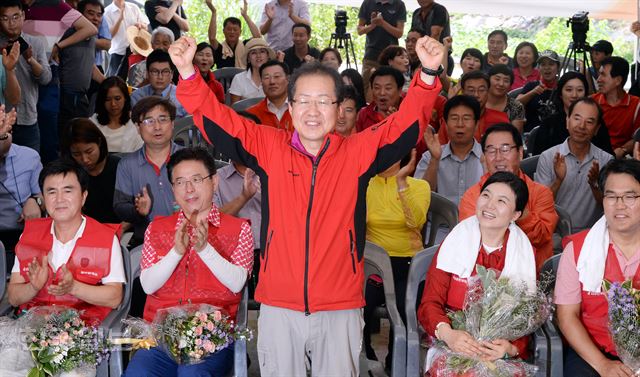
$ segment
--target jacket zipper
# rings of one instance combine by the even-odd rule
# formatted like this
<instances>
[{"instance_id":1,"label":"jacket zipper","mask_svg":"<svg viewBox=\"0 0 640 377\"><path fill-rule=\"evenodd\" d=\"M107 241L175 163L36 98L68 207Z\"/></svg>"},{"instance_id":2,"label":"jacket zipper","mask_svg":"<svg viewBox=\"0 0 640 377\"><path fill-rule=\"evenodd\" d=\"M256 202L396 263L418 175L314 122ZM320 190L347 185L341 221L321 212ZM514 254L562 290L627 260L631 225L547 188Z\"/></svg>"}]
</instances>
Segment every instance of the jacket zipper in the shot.
<instances>
[{"instance_id":1,"label":"jacket zipper","mask_svg":"<svg viewBox=\"0 0 640 377\"><path fill-rule=\"evenodd\" d=\"M269 234L265 248L265 255L264 259L265 259L264 265L263 272L266 272L267 264L268 262L269 248L272 238L274 232L272 229L271 232Z\"/></svg>"},{"instance_id":2,"label":"jacket zipper","mask_svg":"<svg viewBox=\"0 0 640 377\"><path fill-rule=\"evenodd\" d=\"M309 252L310 228L311 212L313 203L315 183L317 168L321 158L326 151L330 142L328 138L326 143L318 155L312 166L312 174L308 207L306 219L305 236L305 260L304 283L304 293L305 315L310 315L308 296L308 283L309 261Z\"/></svg>"},{"instance_id":3,"label":"jacket zipper","mask_svg":"<svg viewBox=\"0 0 640 377\"><path fill-rule=\"evenodd\" d=\"M350 249L350 253L352 265L352 269L354 274L356 273L356 269L354 255L354 242L352 230L349 230Z\"/></svg>"}]
</instances>

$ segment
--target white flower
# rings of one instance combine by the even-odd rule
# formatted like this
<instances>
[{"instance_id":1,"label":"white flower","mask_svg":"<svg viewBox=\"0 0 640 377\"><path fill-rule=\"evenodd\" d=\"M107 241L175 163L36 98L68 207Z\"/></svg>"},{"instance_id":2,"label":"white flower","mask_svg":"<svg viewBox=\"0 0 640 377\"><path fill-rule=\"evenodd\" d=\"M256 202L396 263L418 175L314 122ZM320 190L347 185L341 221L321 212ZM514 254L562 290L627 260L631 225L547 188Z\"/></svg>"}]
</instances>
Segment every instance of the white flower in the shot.
<instances>
[{"instance_id":1,"label":"white flower","mask_svg":"<svg viewBox=\"0 0 640 377\"><path fill-rule=\"evenodd\" d=\"M181 337L179 341L178 349L179 348L181 349L187 347L187 340L183 337Z\"/></svg>"}]
</instances>

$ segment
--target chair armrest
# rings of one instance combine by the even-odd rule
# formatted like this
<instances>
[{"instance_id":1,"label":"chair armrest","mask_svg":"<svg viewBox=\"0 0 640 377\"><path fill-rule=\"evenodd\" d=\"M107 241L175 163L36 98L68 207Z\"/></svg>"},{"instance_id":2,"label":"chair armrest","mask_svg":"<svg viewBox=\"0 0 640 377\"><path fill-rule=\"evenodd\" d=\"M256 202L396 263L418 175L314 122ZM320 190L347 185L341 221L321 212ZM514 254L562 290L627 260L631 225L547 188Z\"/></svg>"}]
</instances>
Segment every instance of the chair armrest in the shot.
<instances>
[{"instance_id":1,"label":"chair armrest","mask_svg":"<svg viewBox=\"0 0 640 377\"><path fill-rule=\"evenodd\" d=\"M388 293L385 288L385 299L390 321L394 332L393 349L394 350L391 371L393 377L403 377L407 375L405 370L406 366L407 338L407 333L402 319L397 308L395 293L389 292Z\"/></svg>"}]
</instances>

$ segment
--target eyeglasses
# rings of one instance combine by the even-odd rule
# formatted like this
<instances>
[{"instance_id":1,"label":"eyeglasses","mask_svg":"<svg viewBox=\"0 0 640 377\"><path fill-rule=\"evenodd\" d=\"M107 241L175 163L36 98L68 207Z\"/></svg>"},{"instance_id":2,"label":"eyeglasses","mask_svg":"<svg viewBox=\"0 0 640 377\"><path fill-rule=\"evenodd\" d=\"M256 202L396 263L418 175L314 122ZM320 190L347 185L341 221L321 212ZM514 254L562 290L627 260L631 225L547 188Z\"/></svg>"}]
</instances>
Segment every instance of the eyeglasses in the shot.
<instances>
[{"instance_id":1,"label":"eyeglasses","mask_svg":"<svg viewBox=\"0 0 640 377\"><path fill-rule=\"evenodd\" d=\"M158 70L156 69L151 69L153 70L149 70L149 74L153 76L167 76L172 74L172 71L169 69Z\"/></svg>"},{"instance_id":2,"label":"eyeglasses","mask_svg":"<svg viewBox=\"0 0 640 377\"><path fill-rule=\"evenodd\" d=\"M492 146L486 147L484 151L485 155L490 156L494 156L499 152L503 155L507 154L512 150L518 146L514 145L509 145L505 144L497 148Z\"/></svg>"},{"instance_id":3,"label":"eyeglasses","mask_svg":"<svg viewBox=\"0 0 640 377\"><path fill-rule=\"evenodd\" d=\"M20 14L15 14L10 17L5 16L1 17L0 18L0 22L6 23L11 22L18 22L22 17L22 15Z\"/></svg>"},{"instance_id":4,"label":"eyeglasses","mask_svg":"<svg viewBox=\"0 0 640 377\"><path fill-rule=\"evenodd\" d=\"M621 195L617 195L609 193L604 195L603 200L605 204L610 206L614 206L618 203L618 199L621 199L624 205L628 207L633 207L637 199L640 195L629 193Z\"/></svg>"},{"instance_id":5,"label":"eyeglasses","mask_svg":"<svg viewBox=\"0 0 640 377\"><path fill-rule=\"evenodd\" d=\"M466 124L470 123L475 122L475 120L472 116L468 115L470 116L464 115L466 116L451 115L446 121L446 123L451 124L457 124L461 123Z\"/></svg>"},{"instance_id":6,"label":"eyeglasses","mask_svg":"<svg viewBox=\"0 0 640 377\"><path fill-rule=\"evenodd\" d=\"M210 175L203 177L199 175L195 175L190 178L192 179L180 178L176 179L173 183L173 186L177 189L184 189L187 187L187 183L190 183L193 187L200 185L204 180L209 178L213 176L215 174L210 174Z\"/></svg>"},{"instance_id":7,"label":"eyeglasses","mask_svg":"<svg viewBox=\"0 0 640 377\"><path fill-rule=\"evenodd\" d=\"M164 125L170 122L171 122L171 117L169 116L162 115L157 118L151 118L151 117L143 119L141 122L141 124L147 127L153 127L157 124Z\"/></svg>"},{"instance_id":8,"label":"eyeglasses","mask_svg":"<svg viewBox=\"0 0 640 377\"><path fill-rule=\"evenodd\" d=\"M488 88L484 87L479 87L481 88L471 88L463 89L464 94L467 95L471 95L482 94L488 92Z\"/></svg>"},{"instance_id":9,"label":"eyeglasses","mask_svg":"<svg viewBox=\"0 0 640 377\"><path fill-rule=\"evenodd\" d=\"M314 104L320 109L327 109L338 103L338 101L332 101L327 98L317 99L313 99L302 97L296 100L292 98L291 102L296 103L303 108L310 108Z\"/></svg>"}]
</instances>

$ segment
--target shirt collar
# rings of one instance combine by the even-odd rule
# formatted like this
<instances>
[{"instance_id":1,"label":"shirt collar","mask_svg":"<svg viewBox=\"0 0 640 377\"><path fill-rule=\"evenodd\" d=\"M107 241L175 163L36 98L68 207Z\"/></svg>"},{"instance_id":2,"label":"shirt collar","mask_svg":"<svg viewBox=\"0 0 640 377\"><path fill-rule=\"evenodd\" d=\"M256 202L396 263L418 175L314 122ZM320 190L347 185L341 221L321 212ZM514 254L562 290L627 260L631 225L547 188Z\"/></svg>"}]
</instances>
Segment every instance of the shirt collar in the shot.
<instances>
[{"instance_id":1,"label":"shirt collar","mask_svg":"<svg viewBox=\"0 0 640 377\"><path fill-rule=\"evenodd\" d=\"M482 149L480 144L474 139L473 141L473 145L471 149L465 157L465 161L472 153L477 156L475 157L481 158L483 153L482 154ZM453 155L453 153L449 142L449 143L445 144L442 149L442 154L440 160L446 159L445 158Z\"/></svg>"},{"instance_id":2,"label":"shirt collar","mask_svg":"<svg viewBox=\"0 0 640 377\"><path fill-rule=\"evenodd\" d=\"M267 98L265 97L267 105L267 108L274 113L276 112L272 110L282 110L288 107L289 102L288 99L288 97L280 108L279 108L272 102Z\"/></svg>"},{"instance_id":3,"label":"shirt collar","mask_svg":"<svg viewBox=\"0 0 640 377\"><path fill-rule=\"evenodd\" d=\"M145 153L145 146L143 143L143 145L137 152L138 158L138 162L139 166L143 166L147 164L148 164ZM176 143L172 142L171 143L171 150L169 156L173 155L177 149L178 145Z\"/></svg>"},{"instance_id":4,"label":"shirt collar","mask_svg":"<svg viewBox=\"0 0 640 377\"><path fill-rule=\"evenodd\" d=\"M570 154L575 157L575 156L571 151L568 142L569 138L567 138L559 147L558 151L561 155L565 156ZM583 162L585 162L590 161L593 157L594 159L593 149L593 145L594 144L590 143L590 147L588 152L587 153Z\"/></svg>"},{"instance_id":5,"label":"shirt collar","mask_svg":"<svg viewBox=\"0 0 640 377\"><path fill-rule=\"evenodd\" d=\"M212 202L211 209L207 216L207 221L212 225L216 227L220 227L220 213L217 207ZM181 225L183 221L187 220L187 218L183 211L181 209L178 216L178 220L176 224L176 230L180 224Z\"/></svg>"},{"instance_id":6,"label":"shirt collar","mask_svg":"<svg viewBox=\"0 0 640 377\"><path fill-rule=\"evenodd\" d=\"M81 216L82 220L80 225L73 238L65 244L69 243L70 242L76 242L78 238L80 238L83 234L86 224L86 218L83 216ZM52 221L50 232L54 240L55 240L59 242L55 234L55 230L54 227L55 221Z\"/></svg>"}]
</instances>

